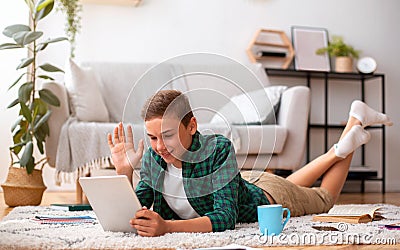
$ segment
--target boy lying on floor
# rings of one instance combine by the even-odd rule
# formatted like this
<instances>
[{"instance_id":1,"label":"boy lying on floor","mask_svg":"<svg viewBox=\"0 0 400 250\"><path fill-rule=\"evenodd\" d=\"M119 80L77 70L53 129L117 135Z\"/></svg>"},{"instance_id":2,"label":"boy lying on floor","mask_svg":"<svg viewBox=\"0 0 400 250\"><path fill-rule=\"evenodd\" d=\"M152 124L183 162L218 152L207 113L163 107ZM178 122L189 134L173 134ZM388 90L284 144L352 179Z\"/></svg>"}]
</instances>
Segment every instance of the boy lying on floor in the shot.
<instances>
[{"instance_id":1,"label":"boy lying on floor","mask_svg":"<svg viewBox=\"0 0 400 250\"><path fill-rule=\"evenodd\" d=\"M329 151L315 159L285 179L269 173L262 173L254 180L250 179L251 172L239 172L233 147L230 140L220 135L201 135L197 130L197 122L186 96L177 90L164 90L158 92L148 100L143 109L142 114L151 146L143 156L144 145L142 139L136 150L134 146L132 128L128 125L126 138L122 122L114 129L113 136L108 133L108 143L112 154L112 158L118 174L125 175L132 181L133 169L141 160L140 180L135 191L143 207L130 222L140 236L157 236L172 232L214 232L234 229L237 222L257 222L257 206L267 204L280 204L290 209L292 216L327 212L338 198L347 176L353 154L356 149L370 140L370 133L363 128L375 124L393 125L389 117L372 109L360 101L354 101L351 106L348 122L338 142ZM309 188L322 175L321 187ZM154 210L149 209L152 205Z\"/></svg>"}]
</instances>

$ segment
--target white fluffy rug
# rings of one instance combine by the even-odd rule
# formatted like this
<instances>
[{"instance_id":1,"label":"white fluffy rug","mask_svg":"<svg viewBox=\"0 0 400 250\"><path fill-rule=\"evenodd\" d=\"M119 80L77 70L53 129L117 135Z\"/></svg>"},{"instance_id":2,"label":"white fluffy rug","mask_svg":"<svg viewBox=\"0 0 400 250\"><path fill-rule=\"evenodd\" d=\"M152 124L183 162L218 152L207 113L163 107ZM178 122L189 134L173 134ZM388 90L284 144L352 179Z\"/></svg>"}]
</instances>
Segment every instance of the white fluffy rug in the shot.
<instances>
[{"instance_id":1,"label":"white fluffy rug","mask_svg":"<svg viewBox=\"0 0 400 250\"><path fill-rule=\"evenodd\" d=\"M219 233L175 233L153 238L142 237L128 233L122 233L104 232L99 223L89 224L61 225L57 224L45 225L31 219L37 214L57 215L80 215L87 214L94 215L93 211L73 212L68 212L53 210L48 207L17 207L0 222L0 249L103 249L160 248L199 248L223 246L234 244L251 247L290 245L326 245L349 244L400 244L400 231L382 228L378 225L400 222L400 207L385 204L382 209L383 215L386 219L363 224L345 224L312 222L312 216L307 216L291 218L284 230L279 236L267 237L260 235L257 223L243 224L238 224L235 230L231 230ZM313 225L328 225L336 227L340 231L319 231L312 228Z\"/></svg>"}]
</instances>

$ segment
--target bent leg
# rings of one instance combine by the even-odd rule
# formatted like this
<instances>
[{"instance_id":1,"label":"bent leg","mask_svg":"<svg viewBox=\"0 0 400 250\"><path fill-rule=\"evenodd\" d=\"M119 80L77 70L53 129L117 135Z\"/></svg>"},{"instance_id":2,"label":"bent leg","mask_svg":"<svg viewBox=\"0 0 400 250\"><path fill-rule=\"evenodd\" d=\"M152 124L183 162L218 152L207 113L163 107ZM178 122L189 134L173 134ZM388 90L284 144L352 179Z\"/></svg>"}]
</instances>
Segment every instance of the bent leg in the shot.
<instances>
[{"instance_id":1,"label":"bent leg","mask_svg":"<svg viewBox=\"0 0 400 250\"><path fill-rule=\"evenodd\" d=\"M349 155L344 159L340 157L336 156L334 148L331 148L328 152L318 157L306 165L289 176L287 178L289 181L300 186L306 187L310 187L319 178L323 175L327 173L334 165L342 161L344 165L348 165L347 170L343 170L346 168L341 166L340 169L346 172L346 177L351 160L352 154ZM353 126L357 125L361 125L360 121L353 117L349 117L349 119L345 128L343 131L339 141L350 131ZM346 159L349 157L350 161ZM342 181L340 179L339 183ZM343 181L346 179L345 177Z\"/></svg>"},{"instance_id":2,"label":"bent leg","mask_svg":"<svg viewBox=\"0 0 400 250\"><path fill-rule=\"evenodd\" d=\"M354 153L350 153L346 158L336 162L332 167L327 170L323 176L320 188L325 188L331 195L334 203L335 203L340 194L345 182L346 181L351 162L353 154Z\"/></svg>"}]
</instances>

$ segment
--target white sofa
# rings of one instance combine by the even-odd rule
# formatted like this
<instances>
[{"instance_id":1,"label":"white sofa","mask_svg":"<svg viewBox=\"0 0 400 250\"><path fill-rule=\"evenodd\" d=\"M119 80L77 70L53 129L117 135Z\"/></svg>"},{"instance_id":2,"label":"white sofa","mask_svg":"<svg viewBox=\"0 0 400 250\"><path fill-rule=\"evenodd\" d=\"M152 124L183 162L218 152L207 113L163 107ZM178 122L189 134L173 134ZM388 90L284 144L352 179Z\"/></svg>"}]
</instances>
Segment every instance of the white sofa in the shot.
<instances>
[{"instance_id":1,"label":"white sofa","mask_svg":"<svg viewBox=\"0 0 400 250\"><path fill-rule=\"evenodd\" d=\"M135 141L145 137L143 124L140 120L139 113L143 103L158 87L143 84L137 87L131 93L132 85L153 65L140 63L110 63L93 62L83 64L91 68L90 72L83 71L78 74L93 74L88 77L84 76L82 81L94 81L101 85L95 90L92 84L89 93L85 86L86 82L74 87L51 83L46 83L43 87L52 90L59 98L62 106L52 109L53 113L49 120L50 134L46 142L46 152L50 166L55 167L59 174L60 182L64 173L73 173L79 175L85 175L93 169L110 166L109 153L106 138L106 134L111 132L119 121L129 122L133 124L135 136ZM274 169L296 170L301 164L304 154L310 103L310 96L309 89L304 86L296 86L287 89L282 93L276 124L260 125L233 125L228 128L209 123L212 115L203 110L195 109L195 115L199 117L199 129L205 132L209 130L222 133L235 140L234 144L237 148L237 159L240 167L247 169L257 169L263 171L267 168ZM216 110L227 102L201 91L200 85L207 89L214 88L229 96L237 93L231 93L217 82L204 82L204 79L190 79L191 82L198 81L196 87L191 87L180 78L181 82L174 83L173 88L189 91L197 88L197 92L188 92L192 106L199 107L203 104L213 102ZM101 95L108 114L94 114L98 109L105 109L95 102L91 105L92 111L85 110L85 105L81 102L93 98L97 95ZM262 68L258 68L255 73L265 87L269 84ZM71 91L75 91L87 95L79 97L81 103L77 103ZM83 76L76 76L73 69L66 77L71 77L78 82ZM132 113L123 113L125 105L131 107ZM78 112L85 113L85 119L76 119ZM154 83L157 79L149 77L148 81ZM156 72L156 78L162 73ZM127 98L133 100L126 103ZM97 109L93 112L93 104ZM86 118L94 117L93 121Z\"/></svg>"}]
</instances>

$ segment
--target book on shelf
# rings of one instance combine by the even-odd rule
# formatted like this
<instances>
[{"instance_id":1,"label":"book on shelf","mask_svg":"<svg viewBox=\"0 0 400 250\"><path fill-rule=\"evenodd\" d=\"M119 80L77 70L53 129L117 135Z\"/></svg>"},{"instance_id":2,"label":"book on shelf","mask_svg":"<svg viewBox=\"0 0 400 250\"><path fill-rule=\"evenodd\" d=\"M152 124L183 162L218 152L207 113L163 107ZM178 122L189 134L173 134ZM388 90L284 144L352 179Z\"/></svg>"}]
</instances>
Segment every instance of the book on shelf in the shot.
<instances>
[{"instance_id":1,"label":"book on shelf","mask_svg":"<svg viewBox=\"0 0 400 250\"><path fill-rule=\"evenodd\" d=\"M276 51L258 51L257 54L257 56L262 57L268 56L269 57L287 57L286 52Z\"/></svg>"},{"instance_id":2,"label":"book on shelf","mask_svg":"<svg viewBox=\"0 0 400 250\"><path fill-rule=\"evenodd\" d=\"M339 206L335 206L330 209L327 213L315 215L313 218L313 221L328 222L337 222L358 223L363 223L370 222L375 219L382 218L378 210L382 207L374 205L341 205Z\"/></svg>"}]
</instances>

